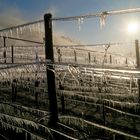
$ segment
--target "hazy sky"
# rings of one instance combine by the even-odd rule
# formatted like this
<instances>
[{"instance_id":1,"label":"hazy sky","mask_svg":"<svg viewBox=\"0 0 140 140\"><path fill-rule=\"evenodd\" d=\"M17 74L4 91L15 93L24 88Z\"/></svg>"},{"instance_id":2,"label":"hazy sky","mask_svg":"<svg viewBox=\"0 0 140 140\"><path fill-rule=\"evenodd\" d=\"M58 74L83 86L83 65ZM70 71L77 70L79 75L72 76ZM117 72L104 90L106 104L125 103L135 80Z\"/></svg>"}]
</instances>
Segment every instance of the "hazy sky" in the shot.
<instances>
[{"instance_id":1,"label":"hazy sky","mask_svg":"<svg viewBox=\"0 0 140 140\"><path fill-rule=\"evenodd\" d=\"M0 0L0 29L5 28L9 26L17 25L31 21L34 21L39 19L43 19L43 17L45 13L50 12L53 14L53 17L57 17L70 16L81 15L91 13L96 13L104 11L117 10L121 9L134 8L140 7L140 0ZM59 34L71 37L73 39L89 43L109 42L122 41L128 41L133 39L134 35L127 34L126 27L129 22L135 21L139 23L140 23L140 13L136 13L138 14L130 14L118 16L108 16L106 20L106 24L104 28L100 30L99 18L88 19L84 20L84 21L81 27L81 30L79 32L78 25L78 21L65 22L61 22L59 21L54 23L54 32L58 32ZM134 36L138 38L139 38L139 34L138 34Z\"/></svg>"}]
</instances>

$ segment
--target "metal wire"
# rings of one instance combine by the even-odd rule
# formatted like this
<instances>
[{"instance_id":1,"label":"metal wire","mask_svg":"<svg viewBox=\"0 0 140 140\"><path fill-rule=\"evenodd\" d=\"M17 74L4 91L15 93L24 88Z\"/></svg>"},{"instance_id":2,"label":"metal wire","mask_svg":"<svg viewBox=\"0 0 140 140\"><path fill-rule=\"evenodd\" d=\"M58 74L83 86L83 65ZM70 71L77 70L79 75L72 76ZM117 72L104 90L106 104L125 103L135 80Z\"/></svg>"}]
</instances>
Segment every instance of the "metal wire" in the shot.
<instances>
[{"instance_id":1,"label":"metal wire","mask_svg":"<svg viewBox=\"0 0 140 140\"><path fill-rule=\"evenodd\" d=\"M1 36L0 34L0 38L3 38L1 37L13 40L23 41L27 42L40 44L44 44L45 43L41 42L30 40L19 38L13 37L11 37L7 36L9 37L5 36Z\"/></svg>"},{"instance_id":2,"label":"metal wire","mask_svg":"<svg viewBox=\"0 0 140 140\"><path fill-rule=\"evenodd\" d=\"M98 13L86 14L87 15L76 16L64 17L52 18L53 21L67 21L76 20L80 18L90 18L101 17L103 15L107 15L107 16L111 15L115 15L124 14L133 13L140 12L140 8L134 8L132 9L117 10L115 11L106 11ZM31 22L16 26L9 27L4 29L1 29L0 32L3 32L8 30L12 30L17 28L24 27L26 26L35 24L44 22L44 20L36 20L38 21Z\"/></svg>"}]
</instances>

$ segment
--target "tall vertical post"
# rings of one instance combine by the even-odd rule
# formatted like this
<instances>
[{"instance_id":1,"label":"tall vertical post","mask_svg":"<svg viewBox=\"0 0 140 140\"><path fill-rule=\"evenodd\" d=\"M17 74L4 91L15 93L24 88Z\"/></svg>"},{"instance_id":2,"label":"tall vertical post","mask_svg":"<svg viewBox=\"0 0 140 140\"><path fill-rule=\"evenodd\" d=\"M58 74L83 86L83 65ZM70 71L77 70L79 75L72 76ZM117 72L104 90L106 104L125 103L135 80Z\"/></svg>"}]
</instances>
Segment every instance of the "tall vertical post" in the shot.
<instances>
[{"instance_id":1,"label":"tall vertical post","mask_svg":"<svg viewBox=\"0 0 140 140\"><path fill-rule=\"evenodd\" d=\"M126 56L126 59L125 64L128 64L128 61Z\"/></svg>"},{"instance_id":2,"label":"tall vertical post","mask_svg":"<svg viewBox=\"0 0 140 140\"><path fill-rule=\"evenodd\" d=\"M51 127L55 127L57 124L58 118L57 101L56 93L55 80L55 75L53 71L52 70L54 69L52 65L47 65L48 69L46 69L47 73L47 79L48 89L49 105L50 117L49 124ZM53 46L52 29L52 16L49 12L48 14L45 14L44 17L45 34L45 56L46 60L48 60L51 62L49 63L54 63L54 59Z\"/></svg>"},{"instance_id":3,"label":"tall vertical post","mask_svg":"<svg viewBox=\"0 0 140 140\"><path fill-rule=\"evenodd\" d=\"M112 55L110 55L110 64L112 64Z\"/></svg>"},{"instance_id":4,"label":"tall vertical post","mask_svg":"<svg viewBox=\"0 0 140 140\"><path fill-rule=\"evenodd\" d=\"M74 61L76 64L77 60L77 55L75 49L74 51Z\"/></svg>"},{"instance_id":5,"label":"tall vertical post","mask_svg":"<svg viewBox=\"0 0 140 140\"><path fill-rule=\"evenodd\" d=\"M4 59L4 63L6 63L6 37L4 35L3 39L4 43L4 50L3 55Z\"/></svg>"},{"instance_id":6,"label":"tall vertical post","mask_svg":"<svg viewBox=\"0 0 140 140\"><path fill-rule=\"evenodd\" d=\"M139 41L137 40L135 40L135 45L136 57L136 67L139 68L140 68L140 61L139 48Z\"/></svg>"},{"instance_id":7,"label":"tall vertical post","mask_svg":"<svg viewBox=\"0 0 140 140\"><path fill-rule=\"evenodd\" d=\"M106 123L106 117L105 114L106 116L105 111L105 103L103 99L103 123L105 127Z\"/></svg>"},{"instance_id":8,"label":"tall vertical post","mask_svg":"<svg viewBox=\"0 0 140 140\"><path fill-rule=\"evenodd\" d=\"M14 48L12 44L11 49L11 61L13 65L14 62Z\"/></svg>"},{"instance_id":9,"label":"tall vertical post","mask_svg":"<svg viewBox=\"0 0 140 140\"><path fill-rule=\"evenodd\" d=\"M60 48L59 47L57 51L58 55L58 61L60 64L61 60L61 55L62 57L61 52Z\"/></svg>"},{"instance_id":10,"label":"tall vertical post","mask_svg":"<svg viewBox=\"0 0 140 140\"><path fill-rule=\"evenodd\" d=\"M140 103L140 79L138 79L138 88L139 100L138 102Z\"/></svg>"},{"instance_id":11,"label":"tall vertical post","mask_svg":"<svg viewBox=\"0 0 140 140\"><path fill-rule=\"evenodd\" d=\"M18 80L14 79L12 81L12 102L16 102L17 96L17 81Z\"/></svg>"},{"instance_id":12,"label":"tall vertical post","mask_svg":"<svg viewBox=\"0 0 140 140\"><path fill-rule=\"evenodd\" d=\"M139 41L137 40L135 40L135 44L136 56L136 68L140 69L140 61L139 48ZM140 79L138 79L138 88L139 100L139 104L140 102Z\"/></svg>"},{"instance_id":13,"label":"tall vertical post","mask_svg":"<svg viewBox=\"0 0 140 140\"><path fill-rule=\"evenodd\" d=\"M89 64L91 61L91 56L89 51L88 53L88 58Z\"/></svg>"},{"instance_id":14,"label":"tall vertical post","mask_svg":"<svg viewBox=\"0 0 140 140\"><path fill-rule=\"evenodd\" d=\"M94 63L96 63L97 62L96 57L95 55L94 57Z\"/></svg>"}]
</instances>

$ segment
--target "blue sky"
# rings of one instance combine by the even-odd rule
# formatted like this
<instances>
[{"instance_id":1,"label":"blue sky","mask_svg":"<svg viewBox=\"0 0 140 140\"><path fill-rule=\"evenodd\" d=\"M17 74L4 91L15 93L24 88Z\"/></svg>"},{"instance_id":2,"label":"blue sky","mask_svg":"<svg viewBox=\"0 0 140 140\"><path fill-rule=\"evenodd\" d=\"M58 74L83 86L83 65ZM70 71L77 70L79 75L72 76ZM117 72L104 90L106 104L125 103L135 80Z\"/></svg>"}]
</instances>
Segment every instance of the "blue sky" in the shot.
<instances>
[{"instance_id":1,"label":"blue sky","mask_svg":"<svg viewBox=\"0 0 140 140\"><path fill-rule=\"evenodd\" d=\"M40 19L42 19L44 14L48 12L52 13L54 18L55 17L72 16L86 14L91 13L95 13L105 11L124 9L140 7L140 0L0 0L0 28L4 28L15 24L15 25L30 21L34 21ZM78 23L77 21L65 22L57 22L55 23L54 32L57 32L61 34L83 42L92 43L107 42L122 41L126 40L127 41L131 40L133 38L132 36L127 34L125 29L128 23L134 20L135 20L140 23L140 13L136 13L138 14L132 14L117 16L113 16L107 17L105 27L102 29L100 29L99 20L99 18L89 19L85 20L82 26L81 27L81 31L78 30Z\"/></svg>"}]
</instances>

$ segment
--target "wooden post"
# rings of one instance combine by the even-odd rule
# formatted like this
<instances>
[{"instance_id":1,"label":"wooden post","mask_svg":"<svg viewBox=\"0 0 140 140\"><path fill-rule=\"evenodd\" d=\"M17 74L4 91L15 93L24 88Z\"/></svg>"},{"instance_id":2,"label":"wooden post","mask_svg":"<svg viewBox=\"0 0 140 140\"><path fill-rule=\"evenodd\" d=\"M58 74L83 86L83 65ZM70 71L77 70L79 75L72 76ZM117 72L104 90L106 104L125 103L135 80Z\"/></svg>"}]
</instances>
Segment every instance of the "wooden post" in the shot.
<instances>
[{"instance_id":1,"label":"wooden post","mask_svg":"<svg viewBox=\"0 0 140 140\"><path fill-rule=\"evenodd\" d=\"M76 51L74 49L74 58L75 64L77 61Z\"/></svg>"},{"instance_id":2,"label":"wooden post","mask_svg":"<svg viewBox=\"0 0 140 140\"><path fill-rule=\"evenodd\" d=\"M39 108L39 101L38 97L39 91L38 90L40 83L38 79L36 79L35 82L35 88L34 86L35 90L35 94L34 92L35 96L36 107Z\"/></svg>"},{"instance_id":3,"label":"wooden post","mask_svg":"<svg viewBox=\"0 0 140 140\"><path fill-rule=\"evenodd\" d=\"M107 60L107 56L105 56L105 63L109 62Z\"/></svg>"},{"instance_id":4,"label":"wooden post","mask_svg":"<svg viewBox=\"0 0 140 140\"><path fill-rule=\"evenodd\" d=\"M61 96L61 100L62 112L63 114L65 111L65 101L63 93ZM64 88L61 83L60 81L59 84L59 88L60 90L64 90Z\"/></svg>"},{"instance_id":5,"label":"wooden post","mask_svg":"<svg viewBox=\"0 0 140 140\"><path fill-rule=\"evenodd\" d=\"M12 44L11 49L11 61L13 65L14 62L14 48Z\"/></svg>"},{"instance_id":6,"label":"wooden post","mask_svg":"<svg viewBox=\"0 0 140 140\"><path fill-rule=\"evenodd\" d=\"M3 37L4 41L4 50L3 55L4 59L4 63L6 63L6 37L5 36Z\"/></svg>"},{"instance_id":7,"label":"wooden post","mask_svg":"<svg viewBox=\"0 0 140 140\"><path fill-rule=\"evenodd\" d=\"M103 99L103 122L105 127L106 123L106 121L105 114L106 116L105 111L105 104Z\"/></svg>"},{"instance_id":8,"label":"wooden post","mask_svg":"<svg viewBox=\"0 0 140 140\"><path fill-rule=\"evenodd\" d=\"M136 68L140 69L140 60L139 47L139 41L137 40L135 40L135 44L136 56ZM140 79L138 79L138 88L139 100L139 104L140 102Z\"/></svg>"},{"instance_id":9,"label":"wooden post","mask_svg":"<svg viewBox=\"0 0 140 140\"><path fill-rule=\"evenodd\" d=\"M17 96L17 81L18 80L14 79L12 81L12 102L16 102Z\"/></svg>"},{"instance_id":10,"label":"wooden post","mask_svg":"<svg viewBox=\"0 0 140 140\"><path fill-rule=\"evenodd\" d=\"M140 79L138 79L138 88L139 100L139 104L140 102Z\"/></svg>"},{"instance_id":11,"label":"wooden post","mask_svg":"<svg viewBox=\"0 0 140 140\"><path fill-rule=\"evenodd\" d=\"M91 61L91 57L90 52L88 52L88 56L89 64Z\"/></svg>"},{"instance_id":12,"label":"wooden post","mask_svg":"<svg viewBox=\"0 0 140 140\"><path fill-rule=\"evenodd\" d=\"M139 41L137 40L135 40L135 44L136 58L136 68L140 69L140 61L139 48ZM138 88L139 100L139 104L140 102L140 79L138 79Z\"/></svg>"},{"instance_id":13,"label":"wooden post","mask_svg":"<svg viewBox=\"0 0 140 140\"><path fill-rule=\"evenodd\" d=\"M126 59L125 64L128 64L128 61L126 56Z\"/></svg>"},{"instance_id":14,"label":"wooden post","mask_svg":"<svg viewBox=\"0 0 140 140\"><path fill-rule=\"evenodd\" d=\"M96 56L94 56L94 63L96 63Z\"/></svg>"},{"instance_id":15,"label":"wooden post","mask_svg":"<svg viewBox=\"0 0 140 140\"><path fill-rule=\"evenodd\" d=\"M110 55L110 64L112 64L112 55Z\"/></svg>"},{"instance_id":16,"label":"wooden post","mask_svg":"<svg viewBox=\"0 0 140 140\"><path fill-rule=\"evenodd\" d=\"M139 41L137 40L135 40L135 45L136 57L136 68L140 68L140 61L139 48Z\"/></svg>"},{"instance_id":17,"label":"wooden post","mask_svg":"<svg viewBox=\"0 0 140 140\"><path fill-rule=\"evenodd\" d=\"M57 51L58 55L58 61L60 64L61 60L61 55L62 57L61 52L60 48L59 47Z\"/></svg>"},{"instance_id":18,"label":"wooden post","mask_svg":"<svg viewBox=\"0 0 140 140\"><path fill-rule=\"evenodd\" d=\"M61 103L62 109L62 113L65 113L65 104L64 95L61 95Z\"/></svg>"},{"instance_id":19,"label":"wooden post","mask_svg":"<svg viewBox=\"0 0 140 140\"><path fill-rule=\"evenodd\" d=\"M57 101L56 93L55 80L55 75L53 71L51 70L54 70L53 66L51 65L46 66L50 69L46 69L47 73L47 79L48 89L49 105L50 117L49 124L51 127L55 127L57 124L58 118ZM50 63L54 63L54 58L53 47L52 30L52 16L49 12L49 14L45 14L44 17L45 36L45 56L46 60L50 61Z\"/></svg>"}]
</instances>

